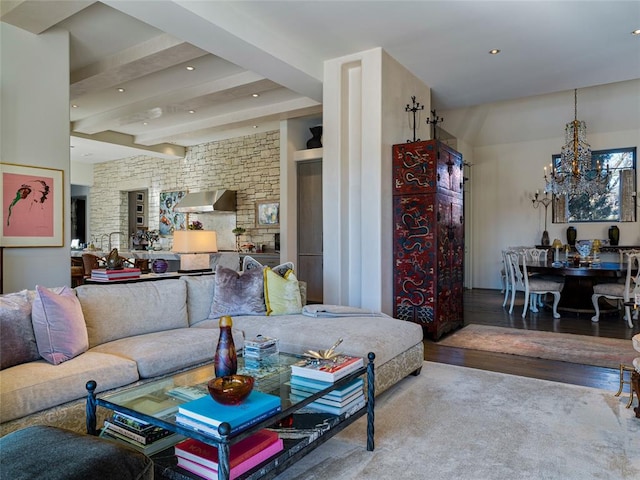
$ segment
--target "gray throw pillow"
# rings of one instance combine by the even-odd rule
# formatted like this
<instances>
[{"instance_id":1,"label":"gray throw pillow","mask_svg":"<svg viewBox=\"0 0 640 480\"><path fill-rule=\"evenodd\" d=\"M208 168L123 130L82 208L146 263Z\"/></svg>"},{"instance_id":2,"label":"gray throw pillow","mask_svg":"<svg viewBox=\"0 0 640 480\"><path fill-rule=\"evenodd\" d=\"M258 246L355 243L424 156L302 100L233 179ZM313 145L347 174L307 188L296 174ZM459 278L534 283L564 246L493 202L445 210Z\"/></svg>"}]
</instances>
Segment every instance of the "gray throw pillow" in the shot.
<instances>
[{"instance_id":1,"label":"gray throw pillow","mask_svg":"<svg viewBox=\"0 0 640 480\"><path fill-rule=\"evenodd\" d=\"M39 355L31 319L32 303L35 296L35 291L23 290L19 292L0 296L0 370L13 366L41 359Z\"/></svg>"},{"instance_id":2,"label":"gray throw pillow","mask_svg":"<svg viewBox=\"0 0 640 480\"><path fill-rule=\"evenodd\" d=\"M242 270L246 272L247 271L256 269L263 270L264 266L258 261L252 257L247 254L243 259ZM286 275L289 270L294 270L294 266L293 262L286 262L270 269L282 277Z\"/></svg>"},{"instance_id":3,"label":"gray throw pillow","mask_svg":"<svg viewBox=\"0 0 640 480\"><path fill-rule=\"evenodd\" d=\"M215 287L213 300L209 319L216 319L224 315L234 316L245 315L265 315L266 309L264 295L264 278L262 269L255 269L240 273L225 267L217 266L215 273Z\"/></svg>"}]
</instances>

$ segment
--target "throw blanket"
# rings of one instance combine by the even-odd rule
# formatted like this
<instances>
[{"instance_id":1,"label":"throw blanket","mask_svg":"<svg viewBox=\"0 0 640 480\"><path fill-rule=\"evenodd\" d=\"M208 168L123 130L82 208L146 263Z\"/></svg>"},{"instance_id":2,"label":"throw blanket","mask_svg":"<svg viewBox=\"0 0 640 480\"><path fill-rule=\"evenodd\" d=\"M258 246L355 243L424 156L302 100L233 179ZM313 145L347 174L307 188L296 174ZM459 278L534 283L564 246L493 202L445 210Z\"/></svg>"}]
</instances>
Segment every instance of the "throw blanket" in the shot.
<instances>
[{"instance_id":1,"label":"throw blanket","mask_svg":"<svg viewBox=\"0 0 640 480\"><path fill-rule=\"evenodd\" d=\"M305 305L302 310L303 315L314 317L360 317L364 316L377 317L386 317L390 318L389 316L383 313L361 308L347 306L318 304L311 304L309 305Z\"/></svg>"}]
</instances>

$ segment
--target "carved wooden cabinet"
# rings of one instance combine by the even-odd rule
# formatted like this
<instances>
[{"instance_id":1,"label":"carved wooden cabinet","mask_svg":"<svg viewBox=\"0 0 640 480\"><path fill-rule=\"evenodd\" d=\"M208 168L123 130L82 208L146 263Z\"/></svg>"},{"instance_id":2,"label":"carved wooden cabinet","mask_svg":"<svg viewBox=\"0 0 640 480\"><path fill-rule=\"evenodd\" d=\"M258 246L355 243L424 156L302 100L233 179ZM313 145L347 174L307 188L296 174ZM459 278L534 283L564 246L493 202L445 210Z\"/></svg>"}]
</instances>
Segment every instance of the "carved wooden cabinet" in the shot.
<instances>
[{"instance_id":1,"label":"carved wooden cabinet","mask_svg":"<svg viewBox=\"0 0 640 480\"><path fill-rule=\"evenodd\" d=\"M463 267L464 251L463 162L461 154L438 141L430 140L393 146L393 200L394 314L396 318L416 322L423 326L426 334L436 339L446 332L463 324Z\"/></svg>"}]
</instances>

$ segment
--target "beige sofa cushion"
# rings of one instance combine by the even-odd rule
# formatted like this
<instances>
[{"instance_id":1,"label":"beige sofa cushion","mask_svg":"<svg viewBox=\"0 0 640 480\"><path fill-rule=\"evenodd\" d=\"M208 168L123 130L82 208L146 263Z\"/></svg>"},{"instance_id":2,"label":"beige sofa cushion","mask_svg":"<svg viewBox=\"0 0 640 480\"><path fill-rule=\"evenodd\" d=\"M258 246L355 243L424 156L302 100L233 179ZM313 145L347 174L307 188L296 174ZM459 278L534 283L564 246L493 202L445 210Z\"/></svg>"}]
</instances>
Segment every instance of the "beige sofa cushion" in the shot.
<instances>
[{"instance_id":1,"label":"beige sofa cushion","mask_svg":"<svg viewBox=\"0 0 640 480\"><path fill-rule=\"evenodd\" d=\"M247 339L260 334L279 339L280 350L289 353L302 353L309 349L316 350L329 348L341 337L344 341L337 351L353 355L365 357L372 350L376 355L375 365L382 365L401 353L422 342L423 336L422 327L416 323L399 320L384 316L378 316L315 318L299 314L275 316L243 316L233 317L233 328L242 330ZM195 328L214 327L213 321L209 320L194 325Z\"/></svg>"},{"instance_id":2,"label":"beige sofa cushion","mask_svg":"<svg viewBox=\"0 0 640 480\"><path fill-rule=\"evenodd\" d=\"M186 293L186 282L181 279L109 285L83 285L76 288L76 293L81 305L87 327L90 348L115 340L132 336L161 331L188 327Z\"/></svg>"},{"instance_id":3,"label":"beige sofa cushion","mask_svg":"<svg viewBox=\"0 0 640 480\"><path fill-rule=\"evenodd\" d=\"M187 300L188 320L190 326L208 318L210 312L214 293L215 275L203 275L201 276L187 276L181 277L185 280L187 288Z\"/></svg>"},{"instance_id":4,"label":"beige sofa cushion","mask_svg":"<svg viewBox=\"0 0 640 480\"><path fill-rule=\"evenodd\" d=\"M86 382L94 379L97 383L99 392L131 383L139 380L135 362L116 356L90 352L86 352L58 365L53 365L43 360L26 363L0 371L0 383L1 387L0 400L0 422L4 422L86 396Z\"/></svg>"},{"instance_id":5,"label":"beige sofa cushion","mask_svg":"<svg viewBox=\"0 0 640 480\"><path fill-rule=\"evenodd\" d=\"M208 361L212 362L219 335L219 328L198 329L190 328L182 328L119 339L93 348L92 352L107 353L129 359L137 363L140 378L148 378L173 372L194 365ZM235 348L239 351L244 347L242 333L236 330L233 332Z\"/></svg>"}]
</instances>

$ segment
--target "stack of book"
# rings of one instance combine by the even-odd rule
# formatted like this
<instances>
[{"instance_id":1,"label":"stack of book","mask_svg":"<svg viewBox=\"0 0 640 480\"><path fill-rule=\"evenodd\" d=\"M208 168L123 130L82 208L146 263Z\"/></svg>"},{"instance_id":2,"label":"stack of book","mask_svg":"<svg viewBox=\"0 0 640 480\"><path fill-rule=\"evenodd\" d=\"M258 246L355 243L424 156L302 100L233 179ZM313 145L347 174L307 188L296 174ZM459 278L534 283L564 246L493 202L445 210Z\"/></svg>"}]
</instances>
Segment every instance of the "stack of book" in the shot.
<instances>
[{"instance_id":1,"label":"stack of book","mask_svg":"<svg viewBox=\"0 0 640 480\"><path fill-rule=\"evenodd\" d=\"M292 401L298 402L331 386L337 381L362 367L364 363L362 358L342 354L330 359L323 359L307 358L291 366L292 372L290 383L291 388L290 397ZM338 415L355 411L363 407L366 403L364 395L364 383L361 378L357 378L345 385L332 391L309 404L310 408Z\"/></svg>"},{"instance_id":2,"label":"stack of book","mask_svg":"<svg viewBox=\"0 0 640 480\"><path fill-rule=\"evenodd\" d=\"M308 357L290 366L292 375L302 377L318 380L324 382L332 383L363 367L364 363L362 358L341 354L329 359L319 359Z\"/></svg>"},{"instance_id":3,"label":"stack of book","mask_svg":"<svg viewBox=\"0 0 640 480\"><path fill-rule=\"evenodd\" d=\"M130 267L132 268L114 269L91 269L91 279L99 281L112 281L119 280L140 278L141 272L140 268Z\"/></svg>"},{"instance_id":4,"label":"stack of book","mask_svg":"<svg viewBox=\"0 0 640 480\"><path fill-rule=\"evenodd\" d=\"M184 439L184 437L173 432L151 424L129 415L119 412L114 412L112 416L104 422L104 426L100 435L101 437L110 439L123 441L132 446L137 450L149 455L153 455L174 445L178 442Z\"/></svg>"},{"instance_id":5,"label":"stack of book","mask_svg":"<svg viewBox=\"0 0 640 480\"><path fill-rule=\"evenodd\" d=\"M251 369L253 368L257 369L266 366L277 364L279 351L279 344L278 339L260 335L253 338L245 340L244 346L245 368Z\"/></svg>"},{"instance_id":6,"label":"stack of book","mask_svg":"<svg viewBox=\"0 0 640 480\"><path fill-rule=\"evenodd\" d=\"M230 446L229 462L230 470L230 480L233 480L283 450L283 440L273 431L264 429ZM174 446L178 466L207 479L218 480L218 448L193 439L188 439Z\"/></svg>"},{"instance_id":7,"label":"stack of book","mask_svg":"<svg viewBox=\"0 0 640 480\"><path fill-rule=\"evenodd\" d=\"M281 411L281 399L277 396L253 390L243 402L237 405L223 405L213 400L209 395L181 404L175 417L176 423L188 426L204 433L217 437L219 436L218 428L221 423L226 422L230 424L232 433L239 432L259 423Z\"/></svg>"},{"instance_id":8,"label":"stack of book","mask_svg":"<svg viewBox=\"0 0 640 480\"><path fill-rule=\"evenodd\" d=\"M364 384L363 379L359 378L350 382L345 386L334 390L327 394L312 402L307 406L313 409L330 413L335 415L339 415L356 411L363 407L366 403L364 395ZM332 385L331 383L296 376L292 376L290 383L291 388L290 397L292 401L298 402Z\"/></svg>"}]
</instances>

